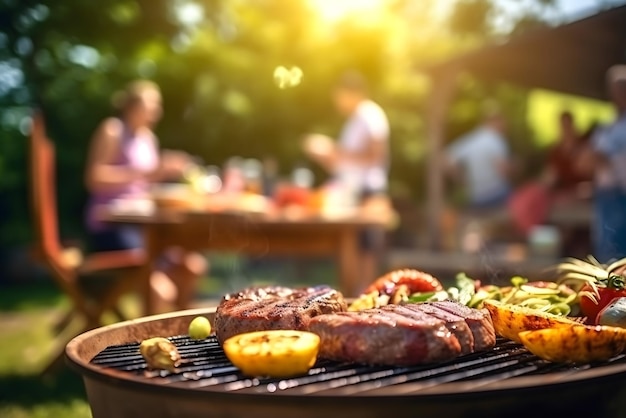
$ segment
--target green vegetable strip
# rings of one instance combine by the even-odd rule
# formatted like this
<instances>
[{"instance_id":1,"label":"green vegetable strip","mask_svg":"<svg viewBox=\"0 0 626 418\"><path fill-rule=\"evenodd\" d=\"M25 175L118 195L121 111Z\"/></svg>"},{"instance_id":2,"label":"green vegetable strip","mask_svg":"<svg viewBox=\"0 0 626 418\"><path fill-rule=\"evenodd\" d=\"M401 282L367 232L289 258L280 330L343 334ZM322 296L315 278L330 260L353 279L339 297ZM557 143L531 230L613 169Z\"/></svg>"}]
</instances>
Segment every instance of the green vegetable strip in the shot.
<instances>
[{"instance_id":1,"label":"green vegetable strip","mask_svg":"<svg viewBox=\"0 0 626 418\"><path fill-rule=\"evenodd\" d=\"M445 299L453 300L473 308L480 308L485 300L496 300L506 303L511 303L563 316L571 314L578 302L577 295L564 285L556 286L550 290L527 285L528 279L518 276L511 278L511 287L501 287L493 285L484 286L476 290L475 286L476 282L464 273L459 273L456 277L456 286L451 287L444 291L437 292L417 293L410 296L408 301L414 303Z\"/></svg>"}]
</instances>

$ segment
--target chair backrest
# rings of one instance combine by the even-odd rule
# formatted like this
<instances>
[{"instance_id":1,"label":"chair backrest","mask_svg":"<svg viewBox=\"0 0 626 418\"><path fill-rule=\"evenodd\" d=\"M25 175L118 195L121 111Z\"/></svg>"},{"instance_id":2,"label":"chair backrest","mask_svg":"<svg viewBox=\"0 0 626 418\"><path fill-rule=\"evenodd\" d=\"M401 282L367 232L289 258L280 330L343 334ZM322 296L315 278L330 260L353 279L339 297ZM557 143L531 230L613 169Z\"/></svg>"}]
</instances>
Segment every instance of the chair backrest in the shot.
<instances>
[{"instance_id":1,"label":"chair backrest","mask_svg":"<svg viewBox=\"0 0 626 418\"><path fill-rule=\"evenodd\" d=\"M58 226L56 191L55 154L54 146L47 136L44 118L41 112L37 111L33 115L30 136L30 166L31 188L31 200L39 249L47 265L51 268L56 279L61 280L64 287L70 282L74 280L74 269L64 261Z\"/></svg>"}]
</instances>

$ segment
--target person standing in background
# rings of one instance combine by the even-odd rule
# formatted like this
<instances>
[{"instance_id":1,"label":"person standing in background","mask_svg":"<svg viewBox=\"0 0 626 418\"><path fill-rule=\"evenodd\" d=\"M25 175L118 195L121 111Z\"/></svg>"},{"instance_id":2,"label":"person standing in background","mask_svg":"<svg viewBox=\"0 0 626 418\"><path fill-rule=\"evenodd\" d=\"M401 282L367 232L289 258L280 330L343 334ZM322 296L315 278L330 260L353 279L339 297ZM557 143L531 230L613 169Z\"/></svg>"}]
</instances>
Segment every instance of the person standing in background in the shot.
<instances>
[{"instance_id":1,"label":"person standing in background","mask_svg":"<svg viewBox=\"0 0 626 418\"><path fill-rule=\"evenodd\" d=\"M464 187L467 208L461 213L456 232L450 230L449 240L462 248L463 252L474 253L479 251L493 238L490 234L491 225L488 218L481 211L505 208L511 193L511 187L509 179L512 164L508 144L505 136L506 130L506 122L502 114L492 103L488 101L485 108L482 123L471 131L457 139L444 150L444 167L452 178Z\"/></svg>"},{"instance_id":2,"label":"person standing in background","mask_svg":"<svg viewBox=\"0 0 626 418\"><path fill-rule=\"evenodd\" d=\"M347 118L344 124L337 142L326 136L318 134L309 135L305 138L304 149L308 156L328 171L336 182L352 190L360 201L372 195L387 193L389 161L389 136L390 132L388 119L383 109L369 98L367 83L361 74L354 72L347 72L339 80L333 92L333 101L339 113Z\"/></svg>"},{"instance_id":3,"label":"person standing in background","mask_svg":"<svg viewBox=\"0 0 626 418\"><path fill-rule=\"evenodd\" d=\"M467 189L470 206L475 209L487 209L503 206L506 202L511 191L510 180L511 163L509 148L505 137L506 125L503 115L499 111L491 109L487 114L482 124L473 130L453 142L445 151L447 169L456 179L464 179Z\"/></svg>"},{"instance_id":4,"label":"person standing in background","mask_svg":"<svg viewBox=\"0 0 626 418\"><path fill-rule=\"evenodd\" d=\"M576 130L572 113L568 111L563 111L559 118L560 133L557 142L549 151L546 171L544 174L544 178L552 193L557 194L552 198L569 200L576 199L580 194L582 186L591 180L591 176L579 171L579 160L589 146L589 141L586 140L584 136L579 134Z\"/></svg>"},{"instance_id":5,"label":"person standing in background","mask_svg":"<svg viewBox=\"0 0 626 418\"><path fill-rule=\"evenodd\" d=\"M384 110L370 98L366 80L359 72L349 71L341 76L332 93L332 98L337 111L346 118L337 142L327 136L316 134L306 136L304 142L304 151L311 159L319 164L331 175L333 186L338 188L347 206L361 206L365 209L370 208L375 212L380 208L389 208L387 195L388 187L388 173L390 162L389 142L390 130L388 118ZM380 230L372 229L363 231L360 244L362 254L360 260L362 287L375 279L378 258L384 245L384 236Z\"/></svg>"},{"instance_id":6,"label":"person standing in background","mask_svg":"<svg viewBox=\"0 0 626 418\"><path fill-rule=\"evenodd\" d=\"M90 250L94 252L119 251L135 251L142 252L144 247L143 234L139 226L126 224L112 224L100 221L97 216L100 206L111 204L117 199L146 198L152 184L181 177L191 163L191 158L185 153L178 151L159 151L158 141L152 129L162 114L160 89L155 83L145 80L138 80L131 83L122 91L113 95L113 105L119 113L118 117L107 118L98 126L92 138L86 166L85 181L90 196L87 208L86 224L90 239ZM163 268L151 275L151 284L156 296L164 303L173 303L179 309L188 308L199 278L207 269L206 260L199 254L186 252L173 247L163 258Z\"/></svg>"},{"instance_id":7,"label":"person standing in background","mask_svg":"<svg viewBox=\"0 0 626 418\"><path fill-rule=\"evenodd\" d=\"M555 143L547 152L547 164L539 180L539 186L543 187L543 196L537 194L535 200L529 201L525 210L526 214L534 212L541 203L541 199L548 202L542 217L536 218L533 227L545 223L550 215L557 217L571 209L591 199L592 175L580 170L580 162L590 148L590 138L593 128L593 124L586 133L579 133L576 128L573 114L567 110L561 112L559 116L559 134ZM590 232L589 225L567 224L557 224L560 237L562 256L572 256L583 257L591 252L590 243Z\"/></svg>"},{"instance_id":8,"label":"person standing in background","mask_svg":"<svg viewBox=\"0 0 626 418\"><path fill-rule=\"evenodd\" d=\"M608 69L606 78L608 93L614 105L616 112L616 120L612 123L597 130L592 139L593 151L585 161L583 168L594 173L593 217L592 221L594 256L601 262L606 263L626 256L626 65L615 65Z\"/></svg>"}]
</instances>

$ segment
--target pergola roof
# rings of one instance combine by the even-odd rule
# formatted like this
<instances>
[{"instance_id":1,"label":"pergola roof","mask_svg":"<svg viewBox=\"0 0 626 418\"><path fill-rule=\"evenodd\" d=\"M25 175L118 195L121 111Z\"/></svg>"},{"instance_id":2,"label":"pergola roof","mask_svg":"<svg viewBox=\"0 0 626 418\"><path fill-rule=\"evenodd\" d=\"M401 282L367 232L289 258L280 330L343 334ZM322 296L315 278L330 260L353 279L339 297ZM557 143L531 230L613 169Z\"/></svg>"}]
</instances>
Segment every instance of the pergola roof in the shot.
<instances>
[{"instance_id":1,"label":"pergola roof","mask_svg":"<svg viewBox=\"0 0 626 418\"><path fill-rule=\"evenodd\" d=\"M612 65L618 63L626 63L626 5L622 5L561 26L539 29L514 38L505 43L488 46L455 58L430 68L429 72L434 75L446 70L465 71L479 78L489 81L503 81L531 88L540 88L599 99L606 99L605 72Z\"/></svg>"},{"instance_id":2,"label":"pergola roof","mask_svg":"<svg viewBox=\"0 0 626 418\"><path fill-rule=\"evenodd\" d=\"M433 81L430 103L428 109L427 135L429 148L428 171L428 225L430 245L434 250L441 245L440 217L444 206L442 155L442 146L445 135L445 116L454 88L456 76L460 73L467 72L480 79L490 82L506 82L530 88L541 88L581 96L606 100L605 72L611 66L618 63L626 63L626 5L622 5L561 26L539 29L513 38L505 43L488 46L426 69Z\"/></svg>"}]
</instances>

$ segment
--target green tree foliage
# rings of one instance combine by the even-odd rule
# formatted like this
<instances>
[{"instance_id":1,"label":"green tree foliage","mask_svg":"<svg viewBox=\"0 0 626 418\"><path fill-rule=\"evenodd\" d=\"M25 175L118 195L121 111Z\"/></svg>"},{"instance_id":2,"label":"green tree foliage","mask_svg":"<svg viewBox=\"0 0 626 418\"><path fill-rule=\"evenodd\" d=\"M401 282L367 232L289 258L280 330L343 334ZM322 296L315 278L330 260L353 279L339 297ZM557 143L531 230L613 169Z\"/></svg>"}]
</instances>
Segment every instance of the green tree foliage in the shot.
<instances>
[{"instance_id":1,"label":"green tree foliage","mask_svg":"<svg viewBox=\"0 0 626 418\"><path fill-rule=\"evenodd\" d=\"M99 120L110 114L109 96L128 81L137 77L154 79L163 87L165 115L157 131L164 147L182 148L202 157L207 163L220 165L233 154L248 157L276 156L285 174L302 158L298 138L314 130L336 135L342 123L333 110L329 92L338 73L353 67L363 72L371 81L373 97L387 109L392 124L392 193L418 198L424 191L424 119L428 80L416 69L502 35L492 17L499 11L492 0L458 0L456 7L444 12L437 0L388 0L375 12L354 13L332 22L322 18L314 0L129 0L0 0L0 161L0 245L30 240L26 166L27 150L27 117L33 105L44 108L50 136L57 145L59 209L63 231L70 235L80 234L85 193L82 182L86 149L92 132ZM451 135L471 125L477 117L477 100L489 94L505 99L507 109L523 121L524 92L491 88L466 79L451 112ZM295 88L279 89L271 77L276 66L296 66L304 70L301 84ZM510 30L523 19L515 17Z\"/></svg>"},{"instance_id":2,"label":"green tree foliage","mask_svg":"<svg viewBox=\"0 0 626 418\"><path fill-rule=\"evenodd\" d=\"M0 3L0 40L3 44L1 61L7 70L0 79L0 101L3 111L0 163L0 191L2 211L0 243L22 242L30 238L30 214L28 209L27 142L24 138L28 128L27 116L32 106L39 106L45 110L50 135L57 144L58 183L64 186L58 188L59 208L63 229L68 229L70 234L80 231L84 196L81 177L85 151L89 136L98 121L108 110L108 95L130 77L136 77L141 63L141 52L148 43L161 43L167 46L168 38L177 31L165 12L169 3L164 0L126 1L99 1L97 7L90 1L39 1L5 0Z\"/></svg>"},{"instance_id":3,"label":"green tree foliage","mask_svg":"<svg viewBox=\"0 0 626 418\"><path fill-rule=\"evenodd\" d=\"M483 37L490 34L484 30L490 28L489 21L490 16L493 12L494 6L489 0L463 0L458 2L450 20L450 26L452 30L462 34L475 35Z\"/></svg>"}]
</instances>

